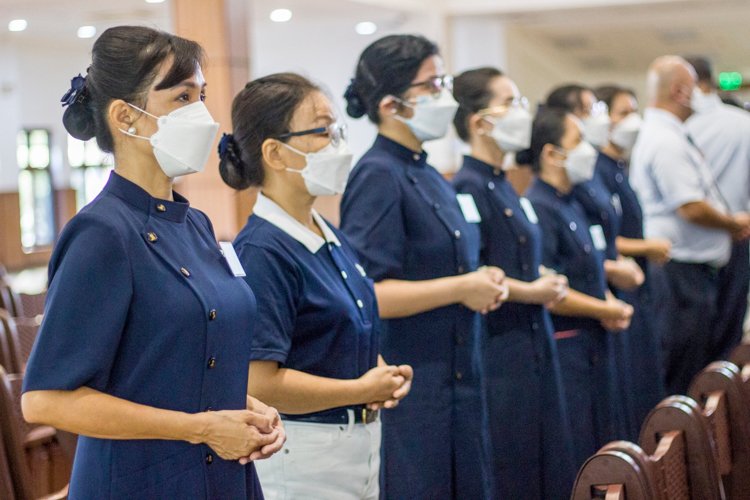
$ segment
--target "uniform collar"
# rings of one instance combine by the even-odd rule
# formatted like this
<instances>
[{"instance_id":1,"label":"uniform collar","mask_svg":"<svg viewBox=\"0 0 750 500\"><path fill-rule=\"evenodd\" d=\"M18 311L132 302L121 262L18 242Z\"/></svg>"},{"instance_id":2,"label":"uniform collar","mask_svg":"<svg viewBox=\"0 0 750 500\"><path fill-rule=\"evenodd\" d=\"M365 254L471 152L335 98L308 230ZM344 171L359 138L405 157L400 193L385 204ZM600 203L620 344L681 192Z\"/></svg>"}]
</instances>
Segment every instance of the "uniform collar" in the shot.
<instances>
[{"instance_id":1,"label":"uniform collar","mask_svg":"<svg viewBox=\"0 0 750 500\"><path fill-rule=\"evenodd\" d=\"M373 147L384 150L407 164L421 167L427 165L427 153L424 151L418 153L380 134L379 133Z\"/></svg>"},{"instance_id":2,"label":"uniform collar","mask_svg":"<svg viewBox=\"0 0 750 500\"><path fill-rule=\"evenodd\" d=\"M567 202L573 199L573 189L571 189L571 192L567 194L561 192L551 185L542 180L541 178L537 177L534 182L534 184L537 188L537 189L550 196L561 200Z\"/></svg>"},{"instance_id":3,"label":"uniform collar","mask_svg":"<svg viewBox=\"0 0 750 500\"><path fill-rule=\"evenodd\" d=\"M174 201L161 200L153 197L146 191L136 184L126 179L113 171L103 191L110 193L138 209L147 213L151 216L161 218L173 222L181 223L185 221L189 208L189 203L184 197L173 191L173 195Z\"/></svg>"},{"instance_id":4,"label":"uniform collar","mask_svg":"<svg viewBox=\"0 0 750 500\"><path fill-rule=\"evenodd\" d=\"M325 239L316 234L291 216L281 207L269 198L264 196L262 193L258 193L257 201L253 209L253 214L276 226L295 239L304 245L311 253L315 254L326 242L338 246L342 245L335 234L326 223L322 217L313 209L312 214L313 218L325 237Z\"/></svg>"},{"instance_id":5,"label":"uniform collar","mask_svg":"<svg viewBox=\"0 0 750 500\"><path fill-rule=\"evenodd\" d=\"M462 168L468 168L471 170L475 171L485 177L498 178L496 179L502 180L505 178L505 174L503 170L471 156L465 155L463 160L463 164Z\"/></svg>"},{"instance_id":6,"label":"uniform collar","mask_svg":"<svg viewBox=\"0 0 750 500\"><path fill-rule=\"evenodd\" d=\"M674 130L683 135L687 135L688 133L686 126L677 116L670 112L662 109L649 107L644 111L644 123L654 123Z\"/></svg>"}]
</instances>

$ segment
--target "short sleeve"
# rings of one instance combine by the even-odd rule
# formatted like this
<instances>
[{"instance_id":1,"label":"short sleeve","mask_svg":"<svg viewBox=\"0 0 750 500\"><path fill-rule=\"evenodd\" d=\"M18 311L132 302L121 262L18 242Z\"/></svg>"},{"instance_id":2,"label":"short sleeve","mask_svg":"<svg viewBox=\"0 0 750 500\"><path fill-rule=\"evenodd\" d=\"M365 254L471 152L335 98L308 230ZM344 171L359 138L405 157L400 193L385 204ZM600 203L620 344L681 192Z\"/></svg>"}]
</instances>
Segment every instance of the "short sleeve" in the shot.
<instances>
[{"instance_id":1,"label":"short sleeve","mask_svg":"<svg viewBox=\"0 0 750 500\"><path fill-rule=\"evenodd\" d=\"M706 200L706 195L698 167L687 148L683 147L675 141L671 141L673 147L666 147L658 148L651 167L654 180L668 210L674 210L688 203Z\"/></svg>"},{"instance_id":2,"label":"short sleeve","mask_svg":"<svg viewBox=\"0 0 750 500\"><path fill-rule=\"evenodd\" d=\"M546 205L538 203L534 205L534 210L537 215L539 228L542 235L542 265L561 274L567 275L567 269L563 268L560 256L559 239L557 217L553 209Z\"/></svg>"},{"instance_id":3,"label":"short sleeve","mask_svg":"<svg viewBox=\"0 0 750 500\"><path fill-rule=\"evenodd\" d=\"M91 214L80 214L69 223L58 242L50 264L50 281L44 318L29 360L24 382L24 391L47 390L75 390L83 386L102 391L106 389L129 311L133 290L131 266L124 242L117 228L103 217Z\"/></svg>"},{"instance_id":4,"label":"short sleeve","mask_svg":"<svg viewBox=\"0 0 750 500\"><path fill-rule=\"evenodd\" d=\"M388 279L405 279L404 270L406 239L406 233L401 204L401 187L388 167L383 165L360 163L352 177L342 200L341 209L341 228L357 251L370 277L376 282Z\"/></svg>"},{"instance_id":5,"label":"short sleeve","mask_svg":"<svg viewBox=\"0 0 750 500\"><path fill-rule=\"evenodd\" d=\"M275 361L285 364L292 345L292 340L297 314L297 306L299 295L299 274L293 263L277 253L254 244L244 244L236 247L237 254L246 273L245 279L257 297L257 321L251 343L251 360L260 361Z\"/></svg>"}]
</instances>

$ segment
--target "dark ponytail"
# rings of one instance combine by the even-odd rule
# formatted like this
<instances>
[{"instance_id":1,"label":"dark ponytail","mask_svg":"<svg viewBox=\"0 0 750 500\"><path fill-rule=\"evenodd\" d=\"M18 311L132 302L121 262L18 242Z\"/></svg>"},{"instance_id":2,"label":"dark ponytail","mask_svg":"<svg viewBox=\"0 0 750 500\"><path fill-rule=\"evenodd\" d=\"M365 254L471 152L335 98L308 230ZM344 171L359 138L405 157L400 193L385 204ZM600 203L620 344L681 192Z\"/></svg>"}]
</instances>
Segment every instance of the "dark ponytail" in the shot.
<instances>
[{"instance_id":1,"label":"dark ponytail","mask_svg":"<svg viewBox=\"0 0 750 500\"><path fill-rule=\"evenodd\" d=\"M380 101L388 95L399 96L406 92L425 60L439 53L437 45L422 36L406 35L390 35L375 41L363 51L358 62L355 75L344 96L347 102L347 114L356 119L366 114L373 123L377 124L381 121L378 112Z\"/></svg>"},{"instance_id":2,"label":"dark ponytail","mask_svg":"<svg viewBox=\"0 0 750 500\"><path fill-rule=\"evenodd\" d=\"M544 107L537 115L533 123L530 148L524 152L520 161L517 156L518 164L522 160L526 164L530 165L533 172L537 174L541 173L541 156L543 148L547 144L551 144L559 147L562 139L565 133L566 119L570 113L564 109L553 107Z\"/></svg>"},{"instance_id":3,"label":"dark ponytail","mask_svg":"<svg viewBox=\"0 0 750 500\"><path fill-rule=\"evenodd\" d=\"M242 190L252 186L262 186L265 177L262 160L262 145L266 139L278 137L290 131L289 126L296 110L308 95L321 89L304 77L293 73L282 73L259 78L249 83L235 98L232 105L232 118L233 134L226 135L222 138L219 148L220 161L219 172L225 183L233 189Z\"/></svg>"},{"instance_id":4,"label":"dark ponytail","mask_svg":"<svg viewBox=\"0 0 750 500\"><path fill-rule=\"evenodd\" d=\"M153 83L163 63L170 55L173 59L170 71L158 85L155 90L168 89L195 75L197 68L203 65L205 56L202 47L197 43L162 31L140 26L121 26L107 29L95 42L92 51L92 63L85 78L79 75L71 83L71 88L63 99L63 106L67 106L63 118L64 127L74 137L81 140L96 138L99 147L106 152L114 152L114 141L109 127L108 114L110 102L119 99L144 107L148 90Z\"/></svg>"},{"instance_id":5,"label":"dark ponytail","mask_svg":"<svg viewBox=\"0 0 750 500\"><path fill-rule=\"evenodd\" d=\"M459 136L464 142L469 142L470 136L468 121L470 116L488 107L493 95L490 84L493 79L504 76L500 70L487 67L466 71L454 79L453 96L460 105L454 118L454 125Z\"/></svg>"}]
</instances>

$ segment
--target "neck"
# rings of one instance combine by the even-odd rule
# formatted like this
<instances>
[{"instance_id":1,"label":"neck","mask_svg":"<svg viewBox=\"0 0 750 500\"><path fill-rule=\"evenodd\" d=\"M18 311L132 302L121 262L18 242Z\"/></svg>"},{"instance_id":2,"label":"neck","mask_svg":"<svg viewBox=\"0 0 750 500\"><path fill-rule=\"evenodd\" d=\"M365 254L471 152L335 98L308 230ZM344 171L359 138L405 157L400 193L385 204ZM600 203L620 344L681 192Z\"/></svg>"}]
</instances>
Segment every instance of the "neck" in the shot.
<instances>
[{"instance_id":1,"label":"neck","mask_svg":"<svg viewBox=\"0 0 750 500\"><path fill-rule=\"evenodd\" d=\"M568 194L572 189L572 185L564 168L558 167L554 167L544 166L539 175L540 179L553 187L563 194Z\"/></svg>"},{"instance_id":2,"label":"neck","mask_svg":"<svg viewBox=\"0 0 750 500\"><path fill-rule=\"evenodd\" d=\"M620 160L624 158L624 153L625 153L624 149L618 146L611 142L608 142L608 144L600 148L600 151L611 158L615 160Z\"/></svg>"},{"instance_id":3,"label":"neck","mask_svg":"<svg viewBox=\"0 0 750 500\"><path fill-rule=\"evenodd\" d=\"M692 111L684 106L673 101L669 101L667 102L657 102L651 107L664 110L672 114L677 117L680 121L684 122L689 118L692 113Z\"/></svg>"},{"instance_id":4,"label":"neck","mask_svg":"<svg viewBox=\"0 0 750 500\"><path fill-rule=\"evenodd\" d=\"M309 229L319 234L320 232L316 225L312 216L312 208L316 198L305 191L305 193L294 192L291 183L273 182L269 178L262 188L262 194L272 200L293 218Z\"/></svg>"},{"instance_id":5,"label":"neck","mask_svg":"<svg viewBox=\"0 0 750 500\"><path fill-rule=\"evenodd\" d=\"M115 155L115 172L119 175L137 185L143 189L150 195L155 198L171 201L173 200L173 179L169 178L163 171L156 160L152 157L151 161L141 159L135 154L124 154L120 155Z\"/></svg>"},{"instance_id":6,"label":"neck","mask_svg":"<svg viewBox=\"0 0 750 500\"><path fill-rule=\"evenodd\" d=\"M380 134L409 149L416 152L421 153L422 151L422 144L417 138L411 130L408 125L394 118L390 117L381 121L381 124L377 127Z\"/></svg>"},{"instance_id":7,"label":"neck","mask_svg":"<svg viewBox=\"0 0 750 500\"><path fill-rule=\"evenodd\" d=\"M472 137L471 144L471 156L498 169L502 169L503 164L506 153L499 147L495 141L490 138L488 139L484 136L480 136L478 137Z\"/></svg>"}]
</instances>

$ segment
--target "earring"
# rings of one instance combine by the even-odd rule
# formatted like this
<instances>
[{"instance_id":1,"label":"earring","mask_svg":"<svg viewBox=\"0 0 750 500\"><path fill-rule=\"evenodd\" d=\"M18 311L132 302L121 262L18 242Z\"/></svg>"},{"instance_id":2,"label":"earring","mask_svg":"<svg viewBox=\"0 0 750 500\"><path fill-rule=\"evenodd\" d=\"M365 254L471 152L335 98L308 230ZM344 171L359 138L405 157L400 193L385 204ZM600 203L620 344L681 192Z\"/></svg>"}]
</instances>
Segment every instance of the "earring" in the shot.
<instances>
[{"instance_id":1,"label":"earring","mask_svg":"<svg viewBox=\"0 0 750 500\"><path fill-rule=\"evenodd\" d=\"M483 135L485 134L485 130L481 128L477 130L478 135Z\"/></svg>"},{"instance_id":2,"label":"earring","mask_svg":"<svg viewBox=\"0 0 750 500\"><path fill-rule=\"evenodd\" d=\"M135 134L136 130L137 129L133 126L132 126L128 129L128 133L133 134Z\"/></svg>"},{"instance_id":3,"label":"earring","mask_svg":"<svg viewBox=\"0 0 750 500\"><path fill-rule=\"evenodd\" d=\"M392 108L391 111L392 114L396 114L397 112L398 111L394 108Z\"/></svg>"}]
</instances>

